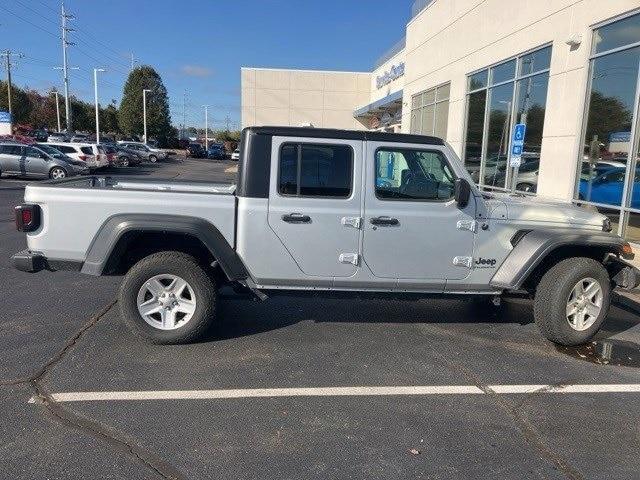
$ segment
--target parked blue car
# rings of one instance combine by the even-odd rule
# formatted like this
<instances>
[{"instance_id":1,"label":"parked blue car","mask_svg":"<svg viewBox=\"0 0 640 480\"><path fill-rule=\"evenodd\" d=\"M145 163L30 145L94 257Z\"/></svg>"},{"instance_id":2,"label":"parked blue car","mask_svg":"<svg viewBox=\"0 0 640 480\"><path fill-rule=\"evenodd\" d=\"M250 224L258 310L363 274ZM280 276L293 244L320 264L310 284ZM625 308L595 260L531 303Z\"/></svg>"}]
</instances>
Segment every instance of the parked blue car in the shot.
<instances>
[{"instance_id":1,"label":"parked blue car","mask_svg":"<svg viewBox=\"0 0 640 480\"><path fill-rule=\"evenodd\" d=\"M207 153L207 157L210 159L218 159L222 160L226 158L226 154L223 146L218 144L216 144L209 146Z\"/></svg>"},{"instance_id":2,"label":"parked blue car","mask_svg":"<svg viewBox=\"0 0 640 480\"><path fill-rule=\"evenodd\" d=\"M593 168L593 179L590 185L588 172L581 176L579 187L579 197L580 199L602 204L621 205L624 186L625 172L625 168L617 167L606 166ZM640 169L637 169L633 187L631 206L633 208L640 208Z\"/></svg>"}]
</instances>

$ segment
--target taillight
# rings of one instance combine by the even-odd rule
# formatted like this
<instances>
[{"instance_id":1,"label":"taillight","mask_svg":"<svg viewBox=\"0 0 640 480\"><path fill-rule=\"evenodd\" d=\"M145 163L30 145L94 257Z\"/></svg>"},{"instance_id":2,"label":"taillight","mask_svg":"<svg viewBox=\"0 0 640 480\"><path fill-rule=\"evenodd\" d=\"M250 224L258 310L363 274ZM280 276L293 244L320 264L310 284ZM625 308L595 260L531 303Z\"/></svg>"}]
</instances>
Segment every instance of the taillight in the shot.
<instances>
[{"instance_id":1,"label":"taillight","mask_svg":"<svg viewBox=\"0 0 640 480\"><path fill-rule=\"evenodd\" d=\"M79 160L84 161L86 161L88 157L87 155L79 155Z\"/></svg>"},{"instance_id":2,"label":"taillight","mask_svg":"<svg viewBox=\"0 0 640 480\"><path fill-rule=\"evenodd\" d=\"M15 219L16 229L19 231L30 232L38 229L40 225L41 211L39 206L34 204L23 204L15 207Z\"/></svg>"}]
</instances>

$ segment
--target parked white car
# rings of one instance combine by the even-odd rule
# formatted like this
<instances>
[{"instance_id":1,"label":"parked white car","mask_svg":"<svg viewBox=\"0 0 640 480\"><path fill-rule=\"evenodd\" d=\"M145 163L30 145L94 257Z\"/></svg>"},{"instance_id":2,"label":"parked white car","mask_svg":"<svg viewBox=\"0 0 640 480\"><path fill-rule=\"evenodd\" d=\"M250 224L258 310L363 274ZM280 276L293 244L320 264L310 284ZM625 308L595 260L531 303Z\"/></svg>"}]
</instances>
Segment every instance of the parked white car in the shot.
<instances>
[{"instance_id":1,"label":"parked white car","mask_svg":"<svg viewBox=\"0 0 640 480\"><path fill-rule=\"evenodd\" d=\"M101 145L86 143L59 143L47 143L64 154L76 160L85 162L88 167L93 170L109 166L109 162L106 153Z\"/></svg>"},{"instance_id":2,"label":"parked white car","mask_svg":"<svg viewBox=\"0 0 640 480\"><path fill-rule=\"evenodd\" d=\"M240 153L239 149L235 149L231 155L231 160L236 160L236 161L240 159Z\"/></svg>"}]
</instances>

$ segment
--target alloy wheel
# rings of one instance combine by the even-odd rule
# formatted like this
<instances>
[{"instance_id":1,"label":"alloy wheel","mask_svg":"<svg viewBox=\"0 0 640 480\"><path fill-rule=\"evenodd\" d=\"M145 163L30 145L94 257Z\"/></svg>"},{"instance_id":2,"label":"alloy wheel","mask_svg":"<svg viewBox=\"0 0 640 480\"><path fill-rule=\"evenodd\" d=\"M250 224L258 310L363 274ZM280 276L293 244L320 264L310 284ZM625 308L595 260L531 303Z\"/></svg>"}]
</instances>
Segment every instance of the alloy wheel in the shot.
<instances>
[{"instance_id":1,"label":"alloy wheel","mask_svg":"<svg viewBox=\"0 0 640 480\"><path fill-rule=\"evenodd\" d=\"M144 282L137 295L137 306L140 316L152 327L162 330L174 330L183 326L192 318L196 308L196 297L193 289L183 278L170 274L161 274L153 277Z\"/></svg>"},{"instance_id":2,"label":"alloy wheel","mask_svg":"<svg viewBox=\"0 0 640 480\"><path fill-rule=\"evenodd\" d=\"M566 309L566 317L569 324L575 331L583 331L589 329L595 322L599 316L602 310L604 296L602 287L598 281L590 277L581 280L574 286L567 300Z\"/></svg>"}]
</instances>

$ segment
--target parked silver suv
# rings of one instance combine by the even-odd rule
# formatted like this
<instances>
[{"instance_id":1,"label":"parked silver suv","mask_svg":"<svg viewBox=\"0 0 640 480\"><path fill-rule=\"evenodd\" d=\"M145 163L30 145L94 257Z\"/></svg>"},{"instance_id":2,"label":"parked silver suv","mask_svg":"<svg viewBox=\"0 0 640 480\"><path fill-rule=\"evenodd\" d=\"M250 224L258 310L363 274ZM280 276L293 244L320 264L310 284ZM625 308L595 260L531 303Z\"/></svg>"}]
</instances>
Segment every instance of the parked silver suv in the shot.
<instances>
[{"instance_id":1,"label":"parked silver suv","mask_svg":"<svg viewBox=\"0 0 640 480\"><path fill-rule=\"evenodd\" d=\"M13 175L34 178L45 178L58 179L89 172L85 163L74 160L48 145L29 145L7 142L0 144L0 174Z\"/></svg>"}]
</instances>

